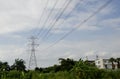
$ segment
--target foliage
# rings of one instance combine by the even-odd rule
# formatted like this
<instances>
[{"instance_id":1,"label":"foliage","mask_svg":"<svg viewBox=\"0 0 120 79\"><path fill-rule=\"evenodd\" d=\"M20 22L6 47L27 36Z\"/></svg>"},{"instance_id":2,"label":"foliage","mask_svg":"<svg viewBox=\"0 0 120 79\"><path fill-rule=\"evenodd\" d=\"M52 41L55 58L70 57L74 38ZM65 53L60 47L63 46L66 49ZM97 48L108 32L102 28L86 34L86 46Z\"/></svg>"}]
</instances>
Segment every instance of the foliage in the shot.
<instances>
[{"instance_id":1,"label":"foliage","mask_svg":"<svg viewBox=\"0 0 120 79\"><path fill-rule=\"evenodd\" d=\"M117 66L119 70L120 68L120 58L116 58Z\"/></svg>"},{"instance_id":2,"label":"foliage","mask_svg":"<svg viewBox=\"0 0 120 79\"><path fill-rule=\"evenodd\" d=\"M61 65L60 66L60 70L62 71L66 71L64 70L68 71L71 70L76 63L77 62L73 60L68 58L66 59L60 58L59 60Z\"/></svg>"},{"instance_id":3,"label":"foliage","mask_svg":"<svg viewBox=\"0 0 120 79\"><path fill-rule=\"evenodd\" d=\"M9 71L10 69L10 67L7 62L0 62L0 71Z\"/></svg>"},{"instance_id":4,"label":"foliage","mask_svg":"<svg viewBox=\"0 0 120 79\"><path fill-rule=\"evenodd\" d=\"M71 59L61 59L63 58L59 59L60 63L60 65L55 65L50 67L44 68L35 68L37 69L30 71L32 70L25 71L25 69L24 60L20 59L16 59L15 62L11 67L13 67L13 69L11 70L7 70L6 68L10 67L7 62L0 62L0 70L1 68L0 75L0 79L119 79L120 77L120 72L119 68L118 70L107 70L99 69L95 67L94 63L89 63L89 61L84 61L80 59L79 61L75 61ZM115 61L118 62L118 61L119 60Z\"/></svg>"},{"instance_id":5,"label":"foliage","mask_svg":"<svg viewBox=\"0 0 120 79\"><path fill-rule=\"evenodd\" d=\"M110 58L109 60L112 64L112 69L115 69L115 65L114 62L116 61L115 58L111 57L113 58Z\"/></svg>"},{"instance_id":6,"label":"foliage","mask_svg":"<svg viewBox=\"0 0 120 79\"><path fill-rule=\"evenodd\" d=\"M35 68L35 71L37 71L45 73L53 72L64 71L70 71L76 63L77 62L72 59L66 58L68 59L59 58L60 64L61 65L55 65L50 67L44 68L37 68L39 67Z\"/></svg>"},{"instance_id":7,"label":"foliage","mask_svg":"<svg viewBox=\"0 0 120 79\"><path fill-rule=\"evenodd\" d=\"M25 71L25 67L26 69L25 65L25 61L21 59L15 59L15 62L11 67L12 70Z\"/></svg>"},{"instance_id":8,"label":"foliage","mask_svg":"<svg viewBox=\"0 0 120 79\"><path fill-rule=\"evenodd\" d=\"M98 69L94 66L90 65L86 62L84 62L84 61L80 59L74 67L72 71L77 75L77 78L82 79L96 79L97 77L101 78L102 77L102 73L104 73L104 71Z\"/></svg>"}]
</instances>

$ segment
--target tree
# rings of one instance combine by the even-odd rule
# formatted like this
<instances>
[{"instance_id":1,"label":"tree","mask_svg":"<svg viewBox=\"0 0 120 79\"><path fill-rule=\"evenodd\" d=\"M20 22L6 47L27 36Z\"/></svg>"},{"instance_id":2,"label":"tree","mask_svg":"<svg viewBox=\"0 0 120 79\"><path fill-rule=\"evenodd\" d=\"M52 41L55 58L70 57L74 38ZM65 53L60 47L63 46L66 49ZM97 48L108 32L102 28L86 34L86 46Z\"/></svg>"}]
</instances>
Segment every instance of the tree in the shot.
<instances>
[{"instance_id":1,"label":"tree","mask_svg":"<svg viewBox=\"0 0 120 79\"><path fill-rule=\"evenodd\" d=\"M117 66L118 70L120 67L120 58L116 58Z\"/></svg>"},{"instance_id":2,"label":"tree","mask_svg":"<svg viewBox=\"0 0 120 79\"><path fill-rule=\"evenodd\" d=\"M10 69L10 65L9 67L8 62L1 62L0 60L0 71L9 71Z\"/></svg>"},{"instance_id":3,"label":"tree","mask_svg":"<svg viewBox=\"0 0 120 79\"><path fill-rule=\"evenodd\" d=\"M2 64L3 64L0 60L0 72L2 69Z\"/></svg>"},{"instance_id":4,"label":"tree","mask_svg":"<svg viewBox=\"0 0 120 79\"><path fill-rule=\"evenodd\" d=\"M99 72L99 69L93 65L87 64L89 63L81 59L80 58L78 62L77 60L77 62L73 68L72 71L76 74L77 78L78 79L94 79L98 78L101 79L102 77L102 72L101 74L102 71Z\"/></svg>"},{"instance_id":5,"label":"tree","mask_svg":"<svg viewBox=\"0 0 120 79\"><path fill-rule=\"evenodd\" d=\"M5 71L9 71L10 69L10 65L9 67L8 62L3 62L2 66L2 70Z\"/></svg>"},{"instance_id":6,"label":"tree","mask_svg":"<svg viewBox=\"0 0 120 79\"><path fill-rule=\"evenodd\" d=\"M11 67L12 70L25 71L26 66L25 65L25 61L22 59L15 59L15 62Z\"/></svg>"},{"instance_id":7,"label":"tree","mask_svg":"<svg viewBox=\"0 0 120 79\"><path fill-rule=\"evenodd\" d=\"M114 65L115 59L114 58L110 58L109 60L112 64L112 69L115 69L115 63Z\"/></svg>"},{"instance_id":8,"label":"tree","mask_svg":"<svg viewBox=\"0 0 120 79\"><path fill-rule=\"evenodd\" d=\"M59 58L60 63L61 65L60 66L60 70L64 71L65 70L69 71L70 70L72 69L76 62L76 61L73 60L68 58L67 59Z\"/></svg>"}]
</instances>

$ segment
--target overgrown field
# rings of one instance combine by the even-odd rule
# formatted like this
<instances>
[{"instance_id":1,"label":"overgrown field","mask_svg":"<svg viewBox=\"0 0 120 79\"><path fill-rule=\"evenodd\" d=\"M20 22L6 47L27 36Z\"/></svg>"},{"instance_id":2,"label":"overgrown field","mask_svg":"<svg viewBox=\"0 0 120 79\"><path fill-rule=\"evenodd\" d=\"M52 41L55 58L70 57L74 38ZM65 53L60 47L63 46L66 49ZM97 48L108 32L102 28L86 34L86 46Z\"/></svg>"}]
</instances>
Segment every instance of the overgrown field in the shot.
<instances>
[{"instance_id":1,"label":"overgrown field","mask_svg":"<svg viewBox=\"0 0 120 79\"><path fill-rule=\"evenodd\" d=\"M25 67L26 69L24 62L24 60L22 60L16 59L14 64L11 66L8 65L7 62L0 62L0 79L120 79L120 66L118 63L118 69L116 69L115 70L114 65L112 69L99 69L95 66L94 62L84 61L80 59L79 61L75 61L72 59L67 58L67 59L60 58L59 61L60 61L60 65L56 65L44 68L40 68L38 67L33 70L26 70Z\"/></svg>"},{"instance_id":2,"label":"overgrown field","mask_svg":"<svg viewBox=\"0 0 120 79\"><path fill-rule=\"evenodd\" d=\"M24 72L14 71L7 72L5 71L6 72L1 72L0 75L0 79L120 79L120 70L114 70L116 71L108 70L100 70L94 71L94 70L92 71L81 71L77 72L71 71L72 72L64 71L57 72L55 73L56 72L46 73L42 73L35 71Z\"/></svg>"}]
</instances>

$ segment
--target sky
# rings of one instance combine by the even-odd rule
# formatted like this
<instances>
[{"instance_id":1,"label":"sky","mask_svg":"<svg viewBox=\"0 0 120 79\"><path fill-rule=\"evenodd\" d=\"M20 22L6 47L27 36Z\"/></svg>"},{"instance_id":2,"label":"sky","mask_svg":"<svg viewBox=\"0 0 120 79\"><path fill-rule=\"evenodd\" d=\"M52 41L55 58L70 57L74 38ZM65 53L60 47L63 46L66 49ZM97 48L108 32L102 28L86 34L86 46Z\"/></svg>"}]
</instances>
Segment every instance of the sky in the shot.
<instances>
[{"instance_id":1,"label":"sky","mask_svg":"<svg viewBox=\"0 0 120 79\"><path fill-rule=\"evenodd\" d=\"M99 12L93 17L91 18L86 22L81 25L82 21L83 22L90 16L98 10L101 6L105 4L108 0L0 0L0 60L9 62L10 65L13 64L15 59L17 58L24 59L26 63L27 67L29 62L30 54L30 37L33 36L37 38L35 43L40 45L36 47L36 53L37 63L39 67L45 67L54 65L59 63L58 59L61 58L70 58L75 59L77 60L81 58L85 60L86 56L91 60L91 59L95 59L97 54L100 58L120 57L120 5L120 0L112 0L112 2ZM52 45L57 41L61 39L66 33L70 33L65 38L58 42L53 46L50 45ZM73 33L69 32L73 29L77 29L72 32ZM69 4L68 6L66 5Z\"/></svg>"}]
</instances>

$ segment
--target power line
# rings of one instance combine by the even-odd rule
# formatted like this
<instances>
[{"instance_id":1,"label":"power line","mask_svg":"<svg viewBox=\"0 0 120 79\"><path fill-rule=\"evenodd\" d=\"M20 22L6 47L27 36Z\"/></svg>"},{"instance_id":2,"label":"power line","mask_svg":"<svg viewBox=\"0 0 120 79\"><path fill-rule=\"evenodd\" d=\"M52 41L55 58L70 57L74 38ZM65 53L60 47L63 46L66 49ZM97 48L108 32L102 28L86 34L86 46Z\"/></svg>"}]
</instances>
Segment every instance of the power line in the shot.
<instances>
[{"instance_id":1,"label":"power line","mask_svg":"<svg viewBox=\"0 0 120 79\"><path fill-rule=\"evenodd\" d=\"M50 0L47 0L44 7L39 19L37 26L39 26L41 23L42 18L47 8L49 1Z\"/></svg>"},{"instance_id":2,"label":"power line","mask_svg":"<svg viewBox=\"0 0 120 79\"><path fill-rule=\"evenodd\" d=\"M80 27L90 19L93 17L102 10L109 4L113 1L112 0L108 0L107 2L100 7L99 7L97 11L96 11L87 18L85 20L84 19L82 23L81 21L80 25L79 23L76 28L74 28L67 33L58 40L53 43L53 44L42 50L43 51L48 49L54 46L66 37L70 34L76 30Z\"/></svg>"},{"instance_id":3,"label":"power line","mask_svg":"<svg viewBox=\"0 0 120 79\"><path fill-rule=\"evenodd\" d=\"M55 18L59 17L57 15L61 12L61 8L56 14L54 18ZM62 6L63 8L65 6L68 0L65 0L65 1ZM44 31L41 33L42 34L38 36L45 35L43 34L47 31ZM53 21L48 25L50 25L55 21ZM43 27L44 27L44 26L43 25Z\"/></svg>"},{"instance_id":4,"label":"power line","mask_svg":"<svg viewBox=\"0 0 120 79\"><path fill-rule=\"evenodd\" d=\"M53 6L53 7L47 17L43 24L41 29L43 29L37 33L37 36L41 34L42 31L49 19L51 14L52 14L53 11L57 4L59 0L56 0L54 5Z\"/></svg>"},{"instance_id":5,"label":"power line","mask_svg":"<svg viewBox=\"0 0 120 79\"><path fill-rule=\"evenodd\" d=\"M60 16L59 14L57 18L56 18L54 23L53 24L49 24L51 25L47 32L45 34L43 38L46 38L48 34L52 29L59 20L60 18L68 7L72 1L73 0L69 0L67 4L66 3L65 7L60 14Z\"/></svg>"},{"instance_id":6,"label":"power line","mask_svg":"<svg viewBox=\"0 0 120 79\"><path fill-rule=\"evenodd\" d=\"M69 17L74 11L76 9L77 5L81 3L81 1L85 1L83 0L79 0L79 1L75 7L68 13L66 17ZM66 19L62 21L58 26L61 26L63 24L65 24L63 23L67 20ZM46 39L48 38L47 36ZM68 19L69 18L67 18L67 19Z\"/></svg>"}]
</instances>

